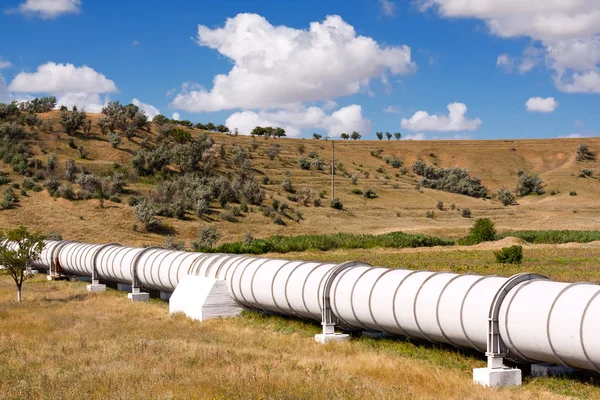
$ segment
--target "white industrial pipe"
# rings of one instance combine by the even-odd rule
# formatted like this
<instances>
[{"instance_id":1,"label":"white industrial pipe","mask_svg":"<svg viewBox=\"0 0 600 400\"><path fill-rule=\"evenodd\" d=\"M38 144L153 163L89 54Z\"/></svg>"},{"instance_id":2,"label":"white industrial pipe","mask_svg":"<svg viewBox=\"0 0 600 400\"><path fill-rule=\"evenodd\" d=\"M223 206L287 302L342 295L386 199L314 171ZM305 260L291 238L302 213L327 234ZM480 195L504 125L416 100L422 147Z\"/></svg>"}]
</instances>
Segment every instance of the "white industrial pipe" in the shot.
<instances>
[{"instance_id":1,"label":"white industrial pipe","mask_svg":"<svg viewBox=\"0 0 600 400\"><path fill-rule=\"evenodd\" d=\"M131 284L133 288L172 292L185 275L194 275L226 280L232 297L244 307L303 318L322 321L325 333L333 333L333 324L348 330L365 330L405 336L487 352L490 368L501 366L503 357L524 363L545 362L600 372L600 286L589 283L570 284L551 281L539 275L519 274L509 278L375 267L358 262L340 264L260 258L240 255L208 254L150 248L125 247L117 244L95 245L69 241L49 241L35 266L49 270L49 274L65 274L94 277L99 280Z\"/></svg>"}]
</instances>

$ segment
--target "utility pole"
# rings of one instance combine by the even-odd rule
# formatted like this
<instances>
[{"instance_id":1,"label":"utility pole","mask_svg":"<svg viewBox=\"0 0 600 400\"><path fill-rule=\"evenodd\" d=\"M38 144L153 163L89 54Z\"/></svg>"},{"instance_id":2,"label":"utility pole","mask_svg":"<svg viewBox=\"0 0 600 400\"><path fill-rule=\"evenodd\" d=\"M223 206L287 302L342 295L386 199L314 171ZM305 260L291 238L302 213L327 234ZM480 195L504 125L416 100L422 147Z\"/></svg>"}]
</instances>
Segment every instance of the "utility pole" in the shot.
<instances>
[{"instance_id":1,"label":"utility pole","mask_svg":"<svg viewBox=\"0 0 600 400\"><path fill-rule=\"evenodd\" d=\"M331 199L335 198L335 164L334 145L334 140L331 141L332 145L332 151L331 166L331 170L332 184L331 182L332 188L332 192Z\"/></svg>"}]
</instances>

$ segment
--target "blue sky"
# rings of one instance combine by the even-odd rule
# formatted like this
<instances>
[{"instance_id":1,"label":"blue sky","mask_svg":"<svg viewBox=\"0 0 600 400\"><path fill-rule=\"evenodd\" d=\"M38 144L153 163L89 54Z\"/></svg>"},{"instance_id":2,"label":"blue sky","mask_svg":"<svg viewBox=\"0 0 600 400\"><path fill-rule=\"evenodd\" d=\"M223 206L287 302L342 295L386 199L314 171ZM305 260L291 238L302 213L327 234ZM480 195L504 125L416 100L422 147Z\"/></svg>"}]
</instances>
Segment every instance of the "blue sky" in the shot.
<instances>
[{"instance_id":1,"label":"blue sky","mask_svg":"<svg viewBox=\"0 0 600 400\"><path fill-rule=\"evenodd\" d=\"M516 0L480 0L477 10L458 0L397 0L293 1L289 0L177 1L5 0L0 18L0 33L4 39L0 45L0 102L51 94L67 105L77 104L92 112L99 109L107 100L141 101L150 115L156 108L165 116L201 122L223 123L244 133L256 124L283 125L291 136L311 136L313 131L337 136L342 132L361 131L365 137L374 138L376 131L402 132L406 138L480 138L484 139L583 136L598 135L600 80L600 4L594 0L583 0L554 9L550 1L530 0L529 10ZM222 79L217 86L213 81L218 74Z\"/></svg>"}]
</instances>

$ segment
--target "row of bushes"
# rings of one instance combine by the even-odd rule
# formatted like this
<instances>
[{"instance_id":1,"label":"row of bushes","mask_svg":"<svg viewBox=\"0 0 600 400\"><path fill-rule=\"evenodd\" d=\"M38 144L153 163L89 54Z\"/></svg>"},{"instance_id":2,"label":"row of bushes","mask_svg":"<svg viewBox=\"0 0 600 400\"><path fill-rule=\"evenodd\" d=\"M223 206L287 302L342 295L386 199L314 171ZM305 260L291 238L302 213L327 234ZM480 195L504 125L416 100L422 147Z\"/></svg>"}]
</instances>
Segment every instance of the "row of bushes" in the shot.
<instances>
[{"instance_id":1,"label":"row of bushes","mask_svg":"<svg viewBox=\"0 0 600 400\"><path fill-rule=\"evenodd\" d=\"M283 236L275 236L264 239L257 239L250 241L243 241L223 244L215 248L203 248L202 251L209 252L239 254L261 254L270 252L283 253L316 250L326 251L336 249L400 248L407 248L441 246L449 246L454 244L453 240L417 234L408 234L400 232L379 235L342 233L326 235L306 235L289 237Z\"/></svg>"},{"instance_id":2,"label":"row of bushes","mask_svg":"<svg viewBox=\"0 0 600 400\"><path fill-rule=\"evenodd\" d=\"M496 235L495 239L500 239L511 236L513 237L517 237L529 243L536 244L551 244L576 243L587 243L600 240L600 231L563 230L541 230L537 231L509 231Z\"/></svg>"}]
</instances>

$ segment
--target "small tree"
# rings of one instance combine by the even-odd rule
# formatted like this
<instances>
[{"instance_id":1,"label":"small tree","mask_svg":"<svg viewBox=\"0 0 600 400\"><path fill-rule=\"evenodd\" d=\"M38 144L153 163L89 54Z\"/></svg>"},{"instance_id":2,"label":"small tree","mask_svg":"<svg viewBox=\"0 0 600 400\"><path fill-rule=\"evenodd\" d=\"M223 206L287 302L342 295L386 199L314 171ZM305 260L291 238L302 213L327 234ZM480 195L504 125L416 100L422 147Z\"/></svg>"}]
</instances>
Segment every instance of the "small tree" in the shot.
<instances>
[{"instance_id":1,"label":"small tree","mask_svg":"<svg viewBox=\"0 0 600 400\"><path fill-rule=\"evenodd\" d=\"M394 132L394 136L396 140L400 140L402 136L400 132L396 132L395 134Z\"/></svg>"},{"instance_id":2,"label":"small tree","mask_svg":"<svg viewBox=\"0 0 600 400\"><path fill-rule=\"evenodd\" d=\"M346 133L343 133L340 135L341 139L346 140L347 140L351 137Z\"/></svg>"},{"instance_id":3,"label":"small tree","mask_svg":"<svg viewBox=\"0 0 600 400\"><path fill-rule=\"evenodd\" d=\"M497 263L510 264L521 264L523 257L523 250L522 246L518 245L503 248L499 251L494 251L495 258Z\"/></svg>"},{"instance_id":4,"label":"small tree","mask_svg":"<svg viewBox=\"0 0 600 400\"><path fill-rule=\"evenodd\" d=\"M376 137L380 140L384 139L383 138L383 133L381 132L376 132Z\"/></svg>"},{"instance_id":5,"label":"small tree","mask_svg":"<svg viewBox=\"0 0 600 400\"><path fill-rule=\"evenodd\" d=\"M353 131L350 137L351 137L352 140L357 140L361 138L362 137L359 132L355 131Z\"/></svg>"},{"instance_id":6,"label":"small tree","mask_svg":"<svg viewBox=\"0 0 600 400\"><path fill-rule=\"evenodd\" d=\"M313 138L317 140L320 140L322 137L322 135L317 133L313 133Z\"/></svg>"},{"instance_id":7,"label":"small tree","mask_svg":"<svg viewBox=\"0 0 600 400\"><path fill-rule=\"evenodd\" d=\"M470 231L470 237L475 241L473 242L478 243L495 240L496 234L494 224L490 219L486 218L478 218L473 226Z\"/></svg>"},{"instance_id":8,"label":"small tree","mask_svg":"<svg viewBox=\"0 0 600 400\"><path fill-rule=\"evenodd\" d=\"M388 132L385 133L387 140L390 140L392 138L392 134Z\"/></svg>"},{"instance_id":9,"label":"small tree","mask_svg":"<svg viewBox=\"0 0 600 400\"><path fill-rule=\"evenodd\" d=\"M24 226L20 226L18 229L12 230L5 235L0 233L0 263L4 268L0 272L11 276L15 283L17 290L17 301L22 302L21 290L23 282L32 276L31 271L31 267L34 261L38 259L44 247L44 241L45 237L39 233L30 233Z\"/></svg>"}]
</instances>

